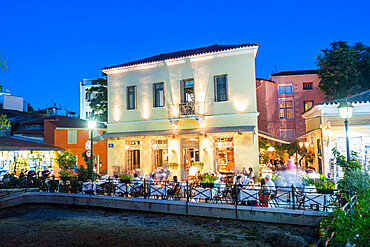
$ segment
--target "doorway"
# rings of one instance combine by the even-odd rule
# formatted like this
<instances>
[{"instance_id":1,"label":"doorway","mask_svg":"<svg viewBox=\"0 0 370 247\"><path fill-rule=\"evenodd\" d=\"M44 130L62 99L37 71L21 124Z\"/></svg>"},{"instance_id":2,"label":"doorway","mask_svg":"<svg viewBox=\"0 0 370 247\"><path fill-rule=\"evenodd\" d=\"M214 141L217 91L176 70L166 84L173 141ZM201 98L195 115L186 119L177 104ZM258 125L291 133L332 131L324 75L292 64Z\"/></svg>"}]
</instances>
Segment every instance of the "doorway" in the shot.
<instances>
[{"instance_id":1,"label":"doorway","mask_svg":"<svg viewBox=\"0 0 370 247\"><path fill-rule=\"evenodd\" d=\"M127 158L128 170L130 171L138 169L140 169L140 150L131 150L127 151Z\"/></svg>"}]
</instances>

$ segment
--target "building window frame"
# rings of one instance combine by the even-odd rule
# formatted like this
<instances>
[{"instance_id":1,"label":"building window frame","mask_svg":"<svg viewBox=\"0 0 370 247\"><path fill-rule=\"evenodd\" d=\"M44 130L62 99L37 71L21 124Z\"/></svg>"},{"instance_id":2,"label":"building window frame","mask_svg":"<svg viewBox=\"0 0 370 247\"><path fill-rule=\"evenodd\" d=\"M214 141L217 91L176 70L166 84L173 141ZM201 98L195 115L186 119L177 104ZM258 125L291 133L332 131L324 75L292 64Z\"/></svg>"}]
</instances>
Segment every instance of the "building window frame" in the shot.
<instances>
[{"instance_id":1,"label":"building window frame","mask_svg":"<svg viewBox=\"0 0 370 247\"><path fill-rule=\"evenodd\" d=\"M293 85L291 84L281 84L279 85L278 86L278 94L292 94L293 92ZM288 90L289 89L291 90Z\"/></svg>"},{"instance_id":2,"label":"building window frame","mask_svg":"<svg viewBox=\"0 0 370 247\"><path fill-rule=\"evenodd\" d=\"M77 129L68 129L67 132L67 144L77 144Z\"/></svg>"},{"instance_id":3,"label":"building window frame","mask_svg":"<svg viewBox=\"0 0 370 247\"><path fill-rule=\"evenodd\" d=\"M294 119L294 102L293 98L280 98L279 101L279 118L282 119ZM290 106L289 104L288 106L287 102L291 102ZM282 106L282 102L284 102L283 104ZM291 117L288 117L289 116Z\"/></svg>"},{"instance_id":4,"label":"building window frame","mask_svg":"<svg viewBox=\"0 0 370 247\"><path fill-rule=\"evenodd\" d=\"M304 82L302 83L303 89L304 90L313 90L313 82Z\"/></svg>"},{"instance_id":5,"label":"building window frame","mask_svg":"<svg viewBox=\"0 0 370 247\"><path fill-rule=\"evenodd\" d=\"M153 106L154 108L163 107L165 106L165 87L164 82L160 82L156 83L153 83ZM162 92L163 96L162 102L160 102L160 92ZM159 86L162 85L162 88L157 88L157 86ZM159 99L157 98L158 96L159 98Z\"/></svg>"},{"instance_id":6,"label":"building window frame","mask_svg":"<svg viewBox=\"0 0 370 247\"><path fill-rule=\"evenodd\" d=\"M137 109L137 86L135 85L133 86L127 86L126 90L127 106L127 110L133 110ZM130 97L132 94L134 98L132 102L135 105L131 105L130 102Z\"/></svg>"},{"instance_id":7,"label":"building window frame","mask_svg":"<svg viewBox=\"0 0 370 247\"><path fill-rule=\"evenodd\" d=\"M228 75L226 74L222 74L224 75L218 75L214 76L214 96L215 102L227 102L229 100L228 85ZM224 94L220 97L221 94L219 93L218 80L218 79L222 79L220 78L225 78L225 90ZM220 99L221 98L223 99Z\"/></svg>"},{"instance_id":8,"label":"building window frame","mask_svg":"<svg viewBox=\"0 0 370 247\"><path fill-rule=\"evenodd\" d=\"M314 100L307 100L303 101L304 108L304 112L305 112L311 109L314 105ZM308 106L310 107L305 107Z\"/></svg>"}]
</instances>

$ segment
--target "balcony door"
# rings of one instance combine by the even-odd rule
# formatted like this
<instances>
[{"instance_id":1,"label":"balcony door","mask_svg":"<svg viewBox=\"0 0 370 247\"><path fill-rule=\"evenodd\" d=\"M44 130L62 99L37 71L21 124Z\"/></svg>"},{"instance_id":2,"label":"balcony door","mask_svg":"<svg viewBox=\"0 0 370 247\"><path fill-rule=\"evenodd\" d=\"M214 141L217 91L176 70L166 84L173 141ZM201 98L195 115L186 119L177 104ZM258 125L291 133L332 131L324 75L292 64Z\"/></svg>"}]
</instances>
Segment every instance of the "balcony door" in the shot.
<instances>
[{"instance_id":1,"label":"balcony door","mask_svg":"<svg viewBox=\"0 0 370 247\"><path fill-rule=\"evenodd\" d=\"M182 115L194 115L195 96L194 93L194 79L190 79L188 80L182 80L180 86L181 94L181 98L180 111Z\"/></svg>"}]
</instances>

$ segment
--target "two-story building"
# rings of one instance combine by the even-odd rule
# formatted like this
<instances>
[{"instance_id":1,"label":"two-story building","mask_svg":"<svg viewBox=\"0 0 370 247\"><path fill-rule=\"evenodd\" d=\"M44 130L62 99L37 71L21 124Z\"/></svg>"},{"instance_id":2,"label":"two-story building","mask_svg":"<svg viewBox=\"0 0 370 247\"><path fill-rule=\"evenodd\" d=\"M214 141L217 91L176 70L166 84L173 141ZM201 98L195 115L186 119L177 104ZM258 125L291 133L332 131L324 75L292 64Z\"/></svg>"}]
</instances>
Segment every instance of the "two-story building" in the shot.
<instances>
[{"instance_id":1,"label":"two-story building","mask_svg":"<svg viewBox=\"0 0 370 247\"><path fill-rule=\"evenodd\" d=\"M285 139L292 139L305 133L306 129L305 122L301 115L302 113L311 109L314 105L322 103L324 100L324 95L318 87L320 80L317 74L317 70L301 70L299 71L285 71L273 74L270 77L271 81L275 82L277 86L277 107L278 105L277 113L279 114L270 115L270 119L267 120L270 125L274 126L274 133ZM272 98L268 99L271 103Z\"/></svg>"},{"instance_id":2,"label":"two-story building","mask_svg":"<svg viewBox=\"0 0 370 247\"><path fill-rule=\"evenodd\" d=\"M243 167L252 167L258 174L258 139L255 76L255 58L258 48L257 44L243 44L239 45L214 45L206 47L163 54L102 69L108 76L108 133L103 136L108 142L108 170L110 174L130 170L139 170L141 174L148 174L156 168L165 166L170 162L179 163L179 168L172 173L186 180L188 169L194 161L204 162L204 169L200 172L240 172Z\"/></svg>"}]
</instances>

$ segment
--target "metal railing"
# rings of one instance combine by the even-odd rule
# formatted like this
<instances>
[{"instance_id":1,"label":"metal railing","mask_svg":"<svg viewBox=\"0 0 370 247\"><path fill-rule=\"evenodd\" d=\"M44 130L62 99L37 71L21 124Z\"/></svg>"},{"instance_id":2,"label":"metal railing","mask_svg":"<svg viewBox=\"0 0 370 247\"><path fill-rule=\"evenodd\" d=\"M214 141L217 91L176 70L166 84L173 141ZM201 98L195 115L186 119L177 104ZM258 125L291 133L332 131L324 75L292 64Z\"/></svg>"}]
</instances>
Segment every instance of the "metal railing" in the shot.
<instances>
[{"instance_id":1,"label":"metal railing","mask_svg":"<svg viewBox=\"0 0 370 247\"><path fill-rule=\"evenodd\" d=\"M204 104L204 102L185 102L187 103L173 104L168 105L168 114L169 118L175 118L173 119L179 118L183 118L204 115L205 111Z\"/></svg>"},{"instance_id":2,"label":"metal railing","mask_svg":"<svg viewBox=\"0 0 370 247\"><path fill-rule=\"evenodd\" d=\"M148 181L144 179L140 182L122 183L118 180L110 179L97 182L87 182L77 176L75 177L63 177L58 179L54 177L47 179L41 177L36 176L12 182L4 182L0 183L0 198L9 196L15 193L38 191L51 192L87 194L130 197L149 199L170 200L177 200L189 202L197 202L216 203L231 204L236 206L255 206L277 208L284 208L298 210L331 211L336 207L340 206L338 199L341 195L335 190L329 191L329 194L323 194L312 191L305 191L305 188L300 188L293 185L288 187L277 187L269 193L263 194L259 193L260 189L251 187L241 188L235 184L230 183L226 184L213 184L213 188L206 187L205 185L198 182L187 181L176 183L166 181L158 182Z\"/></svg>"}]
</instances>

